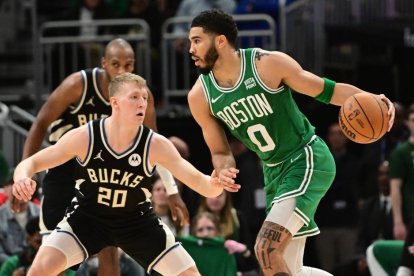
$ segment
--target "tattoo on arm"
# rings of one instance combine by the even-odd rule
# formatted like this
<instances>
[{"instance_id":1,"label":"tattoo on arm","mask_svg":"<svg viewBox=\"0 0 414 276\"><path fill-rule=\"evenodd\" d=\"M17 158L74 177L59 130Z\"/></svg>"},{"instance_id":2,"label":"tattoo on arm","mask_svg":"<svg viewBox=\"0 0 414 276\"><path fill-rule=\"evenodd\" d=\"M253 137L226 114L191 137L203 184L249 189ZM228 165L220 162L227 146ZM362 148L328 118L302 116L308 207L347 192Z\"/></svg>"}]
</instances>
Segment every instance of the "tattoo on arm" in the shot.
<instances>
[{"instance_id":1,"label":"tattoo on arm","mask_svg":"<svg viewBox=\"0 0 414 276\"><path fill-rule=\"evenodd\" d=\"M256 51L255 55L255 59L258 60L260 60L262 56L267 56L270 54L266 52Z\"/></svg>"}]
</instances>

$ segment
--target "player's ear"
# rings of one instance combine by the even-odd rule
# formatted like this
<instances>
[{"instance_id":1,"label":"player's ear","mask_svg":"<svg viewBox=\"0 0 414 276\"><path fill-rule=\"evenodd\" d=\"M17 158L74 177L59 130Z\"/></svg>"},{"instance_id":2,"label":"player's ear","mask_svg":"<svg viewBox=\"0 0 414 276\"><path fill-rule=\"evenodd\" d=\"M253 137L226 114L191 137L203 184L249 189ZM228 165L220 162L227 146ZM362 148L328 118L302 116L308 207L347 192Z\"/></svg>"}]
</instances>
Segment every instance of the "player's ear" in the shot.
<instances>
[{"instance_id":1,"label":"player's ear","mask_svg":"<svg viewBox=\"0 0 414 276\"><path fill-rule=\"evenodd\" d=\"M101 57L101 66L104 70L106 66L106 62L105 57Z\"/></svg>"},{"instance_id":2,"label":"player's ear","mask_svg":"<svg viewBox=\"0 0 414 276\"><path fill-rule=\"evenodd\" d=\"M111 98L110 96L110 100L109 98L111 106L113 106L113 107L118 105L118 101L116 97L112 96Z\"/></svg>"},{"instance_id":3,"label":"player's ear","mask_svg":"<svg viewBox=\"0 0 414 276\"><path fill-rule=\"evenodd\" d=\"M227 42L227 40L225 36L223 35L218 35L218 37L217 35L215 39L216 43L216 47L221 48L224 46L225 42Z\"/></svg>"}]
</instances>

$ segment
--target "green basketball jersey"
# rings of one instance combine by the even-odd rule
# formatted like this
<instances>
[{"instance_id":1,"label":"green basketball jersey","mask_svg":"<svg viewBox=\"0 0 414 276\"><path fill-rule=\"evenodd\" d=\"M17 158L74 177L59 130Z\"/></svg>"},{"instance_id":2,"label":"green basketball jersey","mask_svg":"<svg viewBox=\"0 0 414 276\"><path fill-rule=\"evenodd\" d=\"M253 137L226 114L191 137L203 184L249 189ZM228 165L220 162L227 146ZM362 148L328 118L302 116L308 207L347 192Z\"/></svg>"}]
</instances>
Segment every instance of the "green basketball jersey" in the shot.
<instances>
[{"instance_id":1,"label":"green basketball jersey","mask_svg":"<svg viewBox=\"0 0 414 276\"><path fill-rule=\"evenodd\" d=\"M232 134L258 155L265 164L275 164L285 160L293 153L304 146L314 134L314 128L305 116L301 113L292 97L291 89L284 84L276 90L268 88L259 77L255 64L255 56L257 49L240 49L241 65L241 73L236 85L231 88L220 87L216 82L212 71L207 75L199 75L212 114L223 122L229 129Z\"/></svg>"}]
</instances>

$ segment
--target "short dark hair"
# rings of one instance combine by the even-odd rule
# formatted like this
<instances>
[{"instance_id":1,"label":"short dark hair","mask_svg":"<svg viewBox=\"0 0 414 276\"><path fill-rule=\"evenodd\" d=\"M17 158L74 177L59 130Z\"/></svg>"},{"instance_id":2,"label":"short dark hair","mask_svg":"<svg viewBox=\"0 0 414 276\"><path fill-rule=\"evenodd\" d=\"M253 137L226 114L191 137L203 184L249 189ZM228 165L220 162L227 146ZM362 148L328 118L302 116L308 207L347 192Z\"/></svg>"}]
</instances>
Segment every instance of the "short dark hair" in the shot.
<instances>
[{"instance_id":1,"label":"short dark hair","mask_svg":"<svg viewBox=\"0 0 414 276\"><path fill-rule=\"evenodd\" d=\"M191 27L202 27L205 33L211 33L219 35L224 35L232 46L236 48L236 43L238 31L237 26L232 16L220 10L216 9L208 10L202 12L194 18L191 24Z\"/></svg>"}]
</instances>

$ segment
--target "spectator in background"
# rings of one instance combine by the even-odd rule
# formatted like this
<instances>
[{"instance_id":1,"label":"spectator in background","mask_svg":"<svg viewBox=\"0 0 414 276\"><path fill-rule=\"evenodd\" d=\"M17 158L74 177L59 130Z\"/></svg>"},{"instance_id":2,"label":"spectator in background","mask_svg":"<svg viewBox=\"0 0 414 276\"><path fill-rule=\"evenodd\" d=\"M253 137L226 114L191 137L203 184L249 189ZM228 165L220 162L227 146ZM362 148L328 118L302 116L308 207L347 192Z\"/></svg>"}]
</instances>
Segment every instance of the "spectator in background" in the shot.
<instances>
[{"instance_id":1,"label":"spectator in background","mask_svg":"<svg viewBox=\"0 0 414 276\"><path fill-rule=\"evenodd\" d=\"M367 259L370 272L374 276L386 276L390 275L403 276L410 276L414 275L414 220L412 220L405 241L399 240L380 240L373 243L367 250Z\"/></svg>"},{"instance_id":2,"label":"spectator in background","mask_svg":"<svg viewBox=\"0 0 414 276\"><path fill-rule=\"evenodd\" d=\"M414 220L412 220L411 223L410 227L401 252L399 265L396 276L413 276L414 274Z\"/></svg>"},{"instance_id":3,"label":"spectator in background","mask_svg":"<svg viewBox=\"0 0 414 276\"><path fill-rule=\"evenodd\" d=\"M189 225L184 225L184 223L178 219L178 220L173 221L171 213L168 203L168 195L165 187L162 182L162 181L158 175L154 175L153 179L152 194L151 198L155 214L167 225L172 232L173 232L174 236L187 235L189 234Z\"/></svg>"},{"instance_id":4,"label":"spectator in background","mask_svg":"<svg viewBox=\"0 0 414 276\"><path fill-rule=\"evenodd\" d=\"M201 200L198 213L210 212L214 214L218 217L220 224L220 234L226 239L233 240L245 245L245 254L240 254L236 255L238 271L246 272L258 269L254 256L251 252L253 252L253 244L247 222L245 216L240 210L236 210L233 206L231 194L225 190L223 193L217 197L213 198L209 198L201 197Z\"/></svg>"},{"instance_id":5,"label":"spectator in background","mask_svg":"<svg viewBox=\"0 0 414 276\"><path fill-rule=\"evenodd\" d=\"M393 210L394 226L394 238L400 240L405 240L407 233L407 226L414 218L414 157L414 103L409 107L408 114L408 119L406 122L410 135L406 141L401 143L398 147L391 152L390 162L391 194Z\"/></svg>"},{"instance_id":6,"label":"spectator in background","mask_svg":"<svg viewBox=\"0 0 414 276\"><path fill-rule=\"evenodd\" d=\"M30 219L25 226L25 240L27 244L19 254L13 255L6 259L0 269L0 276L15 276L26 275L27 270L31 265L38 250L42 242L42 238L40 234L39 221L39 217L36 216Z\"/></svg>"},{"instance_id":7,"label":"spectator in background","mask_svg":"<svg viewBox=\"0 0 414 276\"><path fill-rule=\"evenodd\" d=\"M12 188L13 180L12 177L5 183L5 190L8 195L8 201L0 207L0 265L9 257L20 253L26 245L25 238L26 235L24 230L27 223L32 219L39 216L40 211L39 206L31 201L26 202L20 201L19 203L19 212L12 211Z\"/></svg>"},{"instance_id":8,"label":"spectator in background","mask_svg":"<svg viewBox=\"0 0 414 276\"><path fill-rule=\"evenodd\" d=\"M358 239L358 244L359 252L364 253L370 244L371 245L375 240L382 239L393 239L393 227L392 204L390 193L389 165L389 161L383 161L380 165L377 171L377 182L379 193L367 199L364 203L360 211Z\"/></svg>"},{"instance_id":9,"label":"spectator in background","mask_svg":"<svg viewBox=\"0 0 414 276\"><path fill-rule=\"evenodd\" d=\"M237 269L236 260L234 254L238 254L235 252L242 252L246 249L245 245L232 241L225 241L220 232L220 223L218 217L212 213L208 212L200 212L192 219L191 228L191 236L182 236L178 238L185 248L193 258L202 276L231 275L236 275Z\"/></svg>"},{"instance_id":10,"label":"spectator in background","mask_svg":"<svg viewBox=\"0 0 414 276\"><path fill-rule=\"evenodd\" d=\"M363 151L361 155L361 177L360 175L361 183L361 198L365 200L367 198L378 194L377 175L377 168L384 160L390 160L390 154L396 147L407 139L409 135L409 131L407 127L407 109L400 103L396 102L394 103L395 109L395 120L392 129L378 141L375 143L368 144L363 146Z\"/></svg>"},{"instance_id":11,"label":"spectator in background","mask_svg":"<svg viewBox=\"0 0 414 276\"><path fill-rule=\"evenodd\" d=\"M182 183L177 179L175 179L180 194L188 209L189 214L190 218L193 218L197 212L198 206L199 208L200 198L199 194L195 192ZM173 144L184 159L189 160L190 156L190 149L187 143L182 139L176 136L172 136L168 138Z\"/></svg>"},{"instance_id":12,"label":"spectator in background","mask_svg":"<svg viewBox=\"0 0 414 276\"><path fill-rule=\"evenodd\" d=\"M358 235L356 256L349 261L345 263L337 265L332 273L336 276L349 276L347 275L359 276L370 275L367 262L366 252L368 247L374 242L378 240L393 240L393 228L392 207L390 195L389 170L389 165L388 161L383 161L380 165L377 171L377 182L379 193L365 200L361 208L360 213L358 227Z\"/></svg>"},{"instance_id":13,"label":"spectator in background","mask_svg":"<svg viewBox=\"0 0 414 276\"><path fill-rule=\"evenodd\" d=\"M331 187L326 194L321 200L315 218L321 230L321 234L315 237L315 245L316 245L320 264L322 269L332 273L335 265L345 262L352 258L354 254L357 234L356 227L358 220L358 194L357 190L359 186L357 177L358 175L358 159L347 151L347 144L349 140L344 136L338 123L334 123L329 126L327 137L327 142L336 164L336 176Z\"/></svg>"}]
</instances>

